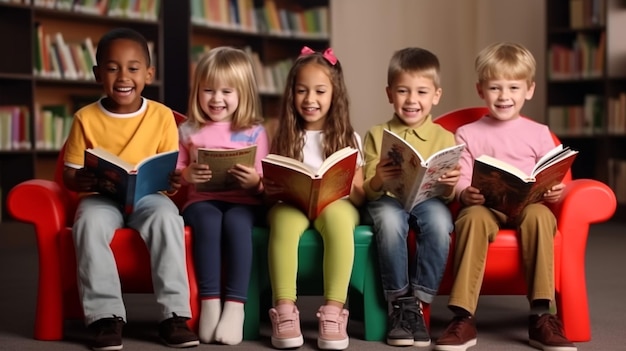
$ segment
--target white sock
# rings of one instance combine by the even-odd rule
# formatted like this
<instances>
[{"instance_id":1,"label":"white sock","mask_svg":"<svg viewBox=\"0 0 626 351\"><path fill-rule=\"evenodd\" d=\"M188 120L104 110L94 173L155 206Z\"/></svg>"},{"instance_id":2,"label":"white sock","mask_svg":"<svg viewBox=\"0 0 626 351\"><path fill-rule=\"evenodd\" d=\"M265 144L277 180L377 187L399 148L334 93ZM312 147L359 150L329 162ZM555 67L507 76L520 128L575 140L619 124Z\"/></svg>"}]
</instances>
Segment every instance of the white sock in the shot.
<instances>
[{"instance_id":1,"label":"white sock","mask_svg":"<svg viewBox=\"0 0 626 351\"><path fill-rule=\"evenodd\" d=\"M221 316L215 335L216 341L228 345L236 345L242 342L243 338L243 326L245 313L244 310L244 305L242 302L232 301L226 301L224 305L224 310Z\"/></svg>"},{"instance_id":2,"label":"white sock","mask_svg":"<svg viewBox=\"0 0 626 351\"><path fill-rule=\"evenodd\" d=\"M199 338L202 343L210 343L215 341L215 334L218 323L220 319L221 313L221 299L206 299L201 301L201 311L199 323Z\"/></svg>"}]
</instances>

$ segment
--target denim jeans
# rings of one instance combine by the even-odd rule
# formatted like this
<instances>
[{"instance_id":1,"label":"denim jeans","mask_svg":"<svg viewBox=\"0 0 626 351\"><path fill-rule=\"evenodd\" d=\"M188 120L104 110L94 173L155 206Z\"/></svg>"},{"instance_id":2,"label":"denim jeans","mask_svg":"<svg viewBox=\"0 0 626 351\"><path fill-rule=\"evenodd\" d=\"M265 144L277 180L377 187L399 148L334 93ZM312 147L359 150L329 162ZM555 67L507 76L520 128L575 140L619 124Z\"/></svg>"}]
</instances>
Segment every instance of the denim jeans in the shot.
<instances>
[{"instance_id":1,"label":"denim jeans","mask_svg":"<svg viewBox=\"0 0 626 351\"><path fill-rule=\"evenodd\" d=\"M393 197L384 195L377 200L369 202L366 207L373 222L373 229L376 240L383 288L386 301L392 301L399 297L411 293L425 303L431 303L438 290L446 266L453 223L449 208L439 198L432 198L417 205L407 214L402 205ZM415 229L417 254L409 260L407 242L409 227Z\"/></svg>"}]
</instances>

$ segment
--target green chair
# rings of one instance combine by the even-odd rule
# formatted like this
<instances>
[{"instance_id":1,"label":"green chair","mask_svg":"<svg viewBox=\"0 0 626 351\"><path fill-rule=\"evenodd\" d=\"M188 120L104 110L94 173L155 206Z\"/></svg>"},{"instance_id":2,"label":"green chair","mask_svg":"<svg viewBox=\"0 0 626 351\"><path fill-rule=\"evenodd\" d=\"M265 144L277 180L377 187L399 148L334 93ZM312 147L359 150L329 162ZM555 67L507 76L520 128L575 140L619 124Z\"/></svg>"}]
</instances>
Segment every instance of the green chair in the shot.
<instances>
[{"instance_id":1,"label":"green chair","mask_svg":"<svg viewBox=\"0 0 626 351\"><path fill-rule=\"evenodd\" d=\"M358 226L355 230L355 255L350 284L348 300L351 318L358 318L363 320L365 341L379 341L384 340L386 329L386 304L383 297L376 259L376 250L371 227L367 226ZM245 306L244 339L249 340L258 339L261 316L266 316L271 305L271 288L269 278L267 254L268 250L269 229L256 227L253 233L254 256L247 302ZM322 268L323 246L322 239L318 232L313 229L308 229L302 236L299 243L298 270L297 284L299 296L314 296L323 294Z\"/></svg>"}]
</instances>

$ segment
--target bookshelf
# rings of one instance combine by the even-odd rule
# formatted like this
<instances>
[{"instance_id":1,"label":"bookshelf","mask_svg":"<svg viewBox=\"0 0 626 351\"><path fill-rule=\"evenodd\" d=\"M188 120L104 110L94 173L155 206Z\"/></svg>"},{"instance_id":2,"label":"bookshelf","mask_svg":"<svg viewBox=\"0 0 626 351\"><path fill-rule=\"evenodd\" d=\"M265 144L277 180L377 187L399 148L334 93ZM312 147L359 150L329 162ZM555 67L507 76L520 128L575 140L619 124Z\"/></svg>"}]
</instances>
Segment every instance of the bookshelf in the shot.
<instances>
[{"instance_id":1,"label":"bookshelf","mask_svg":"<svg viewBox=\"0 0 626 351\"><path fill-rule=\"evenodd\" d=\"M0 58L0 164L1 171L0 178L1 200L4 205L7 193L15 185L27 179L38 178L51 179L58 153L75 108L98 98L101 94L101 87L93 80L89 64L80 61L80 49L88 49L84 44L88 37L96 45L99 37L112 28L121 26L133 28L143 34L152 44L157 70L157 80L145 89L144 95L149 98L164 102L164 92L162 86L163 69L160 64L163 60L163 28L160 9L151 9L147 6L141 7L141 11L118 7L113 4L130 4L130 2L108 2L108 7L99 8L95 5L86 6L87 1L13 0L1 0L0 5L0 42L0 47L8 49ZM52 43L59 47L66 47L73 61L65 61L67 66L89 71L81 74L66 74L66 70L42 69L41 57L52 58ZM2 220L9 219L6 207L2 206ZM147 5L154 2L141 0L132 3ZM43 45L45 35L49 38L50 46ZM45 109L59 111L56 115L44 112ZM60 46L60 38L66 46ZM49 60L47 68L53 67ZM43 57L41 52L49 52Z\"/></svg>"},{"instance_id":2,"label":"bookshelf","mask_svg":"<svg viewBox=\"0 0 626 351\"><path fill-rule=\"evenodd\" d=\"M580 151L579 156L573 167L573 177L578 178L594 178L609 184L616 191L619 183L626 183L626 165L621 173L619 164L626 162L626 100L626 42L621 39L626 29L626 3L622 0L566 0L562 1L546 1L546 54L547 83L546 87L547 119L549 125L564 143ZM619 201L623 204L616 215L626 214L626 190Z\"/></svg>"},{"instance_id":3,"label":"bookshelf","mask_svg":"<svg viewBox=\"0 0 626 351\"><path fill-rule=\"evenodd\" d=\"M164 2L164 10L165 45L167 49L164 54L167 65L164 73L167 83L164 88L166 101L170 107L182 111L187 111L187 98L195 61L199 55L210 48L227 45L249 50L255 59L264 118L270 120L278 115L280 99L287 72L293 60L299 53L304 44L316 50L323 50L329 46L329 0L306 0L297 2L285 0L187 0L178 2Z\"/></svg>"}]
</instances>

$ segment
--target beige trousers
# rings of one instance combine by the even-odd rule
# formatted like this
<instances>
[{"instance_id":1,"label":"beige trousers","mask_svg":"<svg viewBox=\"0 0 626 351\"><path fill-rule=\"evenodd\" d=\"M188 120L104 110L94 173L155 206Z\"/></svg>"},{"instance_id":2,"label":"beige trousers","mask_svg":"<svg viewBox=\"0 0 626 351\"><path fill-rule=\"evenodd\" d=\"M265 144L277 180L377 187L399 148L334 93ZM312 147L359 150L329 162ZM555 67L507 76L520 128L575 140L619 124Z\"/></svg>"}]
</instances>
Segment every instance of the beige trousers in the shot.
<instances>
[{"instance_id":1,"label":"beige trousers","mask_svg":"<svg viewBox=\"0 0 626 351\"><path fill-rule=\"evenodd\" d=\"M454 266L455 278L449 299L449 306L458 306L473 314L476 310L484 273L489 243L493 242L500 228L506 221L506 217L483 206L477 205L465 207L461 210L455 223L456 243L454 251ZM550 209L544 205L539 203L528 205L520 215L516 227L520 241L525 277L528 289L528 301L543 299L552 301L554 297L554 236L556 232L556 220Z\"/></svg>"}]
</instances>

